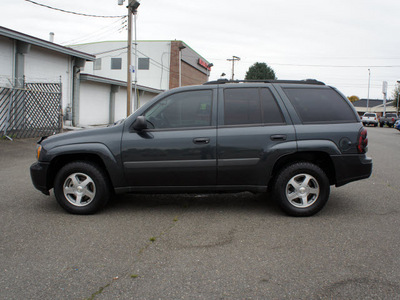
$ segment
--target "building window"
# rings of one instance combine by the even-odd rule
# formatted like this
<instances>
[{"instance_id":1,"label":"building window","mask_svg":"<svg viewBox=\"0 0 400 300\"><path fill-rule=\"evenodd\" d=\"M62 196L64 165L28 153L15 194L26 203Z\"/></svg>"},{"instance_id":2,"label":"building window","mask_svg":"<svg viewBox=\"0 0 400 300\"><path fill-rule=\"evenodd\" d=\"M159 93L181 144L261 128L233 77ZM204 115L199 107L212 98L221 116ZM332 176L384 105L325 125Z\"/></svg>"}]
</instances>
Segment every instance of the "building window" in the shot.
<instances>
[{"instance_id":1,"label":"building window","mask_svg":"<svg viewBox=\"0 0 400 300\"><path fill-rule=\"evenodd\" d=\"M122 69L122 58L111 58L111 69L114 70L118 70Z\"/></svg>"},{"instance_id":2,"label":"building window","mask_svg":"<svg viewBox=\"0 0 400 300\"><path fill-rule=\"evenodd\" d=\"M141 70L149 70L150 59L148 58L138 58L138 69Z\"/></svg>"},{"instance_id":3,"label":"building window","mask_svg":"<svg viewBox=\"0 0 400 300\"><path fill-rule=\"evenodd\" d=\"M101 70L102 59L100 58L96 59L94 62L93 69L96 70Z\"/></svg>"}]
</instances>

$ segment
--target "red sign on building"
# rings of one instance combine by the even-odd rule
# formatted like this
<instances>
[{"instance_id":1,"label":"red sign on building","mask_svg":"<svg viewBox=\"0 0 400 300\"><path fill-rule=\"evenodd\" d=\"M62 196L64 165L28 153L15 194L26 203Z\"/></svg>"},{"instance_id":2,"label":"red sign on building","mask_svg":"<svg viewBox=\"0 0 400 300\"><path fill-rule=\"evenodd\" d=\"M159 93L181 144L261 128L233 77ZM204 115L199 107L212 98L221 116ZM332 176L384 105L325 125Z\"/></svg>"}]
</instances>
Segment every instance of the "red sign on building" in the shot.
<instances>
[{"instance_id":1,"label":"red sign on building","mask_svg":"<svg viewBox=\"0 0 400 300\"><path fill-rule=\"evenodd\" d=\"M209 67L209 64L205 61L203 59L199 58L198 60L198 64L202 66L208 70L211 71L211 67Z\"/></svg>"}]
</instances>

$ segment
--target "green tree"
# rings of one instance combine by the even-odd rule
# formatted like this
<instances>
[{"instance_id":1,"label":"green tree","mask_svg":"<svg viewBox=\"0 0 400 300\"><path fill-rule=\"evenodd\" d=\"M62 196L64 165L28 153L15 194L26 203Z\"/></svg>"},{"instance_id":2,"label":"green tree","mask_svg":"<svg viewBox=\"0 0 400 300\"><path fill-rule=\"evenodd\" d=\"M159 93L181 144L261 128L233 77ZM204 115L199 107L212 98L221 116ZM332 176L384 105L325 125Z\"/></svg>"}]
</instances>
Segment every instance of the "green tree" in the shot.
<instances>
[{"instance_id":1,"label":"green tree","mask_svg":"<svg viewBox=\"0 0 400 300\"><path fill-rule=\"evenodd\" d=\"M246 73L245 79L248 80L256 80L277 79L274 70L265 63L261 63L257 62L251 66Z\"/></svg>"},{"instance_id":2,"label":"green tree","mask_svg":"<svg viewBox=\"0 0 400 300\"><path fill-rule=\"evenodd\" d=\"M352 102L356 102L356 101L360 100L358 96L353 95L351 96L346 97Z\"/></svg>"}]
</instances>

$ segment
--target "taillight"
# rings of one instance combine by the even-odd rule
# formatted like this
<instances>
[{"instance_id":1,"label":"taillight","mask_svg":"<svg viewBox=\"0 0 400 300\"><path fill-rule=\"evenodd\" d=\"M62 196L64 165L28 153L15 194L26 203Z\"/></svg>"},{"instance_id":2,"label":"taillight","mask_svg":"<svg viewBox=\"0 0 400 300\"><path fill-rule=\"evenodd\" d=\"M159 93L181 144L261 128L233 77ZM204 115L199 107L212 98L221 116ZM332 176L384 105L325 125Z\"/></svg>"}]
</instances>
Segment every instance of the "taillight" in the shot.
<instances>
[{"instance_id":1,"label":"taillight","mask_svg":"<svg viewBox=\"0 0 400 300\"><path fill-rule=\"evenodd\" d=\"M392 118L392 122L394 122L394 118Z\"/></svg>"},{"instance_id":2,"label":"taillight","mask_svg":"<svg viewBox=\"0 0 400 300\"><path fill-rule=\"evenodd\" d=\"M368 144L367 131L365 128L361 128L359 134L358 138L358 142L357 147L358 153L366 153Z\"/></svg>"}]
</instances>

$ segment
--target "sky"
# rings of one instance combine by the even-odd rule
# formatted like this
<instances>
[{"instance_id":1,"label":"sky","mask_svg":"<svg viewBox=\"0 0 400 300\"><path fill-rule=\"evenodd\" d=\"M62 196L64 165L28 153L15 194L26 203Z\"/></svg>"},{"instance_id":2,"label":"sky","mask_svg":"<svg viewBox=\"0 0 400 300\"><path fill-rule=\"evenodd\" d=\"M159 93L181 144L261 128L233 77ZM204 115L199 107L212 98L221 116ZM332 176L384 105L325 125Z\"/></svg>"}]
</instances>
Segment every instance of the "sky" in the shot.
<instances>
[{"instance_id":1,"label":"sky","mask_svg":"<svg viewBox=\"0 0 400 300\"><path fill-rule=\"evenodd\" d=\"M337 88L346 96L356 95L360 98L368 98L368 84L370 80L369 99L383 99L382 89L383 81L388 81L388 99L392 98L392 93L400 77L400 1L392 0L207 0L198 1L178 0L171 1L161 0L141 0L137 16L137 40L182 40L200 55L213 64L210 80L218 79L224 72L229 79L232 75L232 63L226 60L235 56L240 57L240 61L235 62L235 79L244 79L247 69L256 62L265 62L274 70L278 79L292 79L296 80L312 78L322 81ZM98 18L66 13L39 6L25 0L1 0L0 25L29 35L48 40L50 31L55 33L55 42L64 45L77 44L97 41L120 40L127 40L127 31L121 18ZM117 0L33 0L35 2L61 9L86 14L108 16L122 16L127 14L126 2L120 7Z\"/></svg>"}]
</instances>

